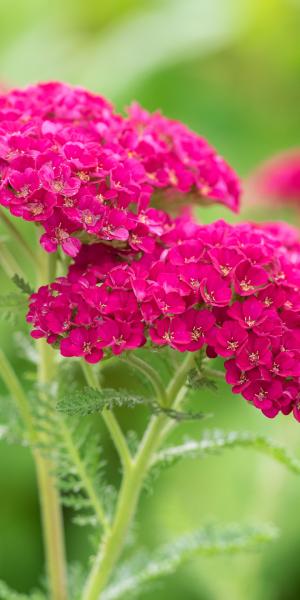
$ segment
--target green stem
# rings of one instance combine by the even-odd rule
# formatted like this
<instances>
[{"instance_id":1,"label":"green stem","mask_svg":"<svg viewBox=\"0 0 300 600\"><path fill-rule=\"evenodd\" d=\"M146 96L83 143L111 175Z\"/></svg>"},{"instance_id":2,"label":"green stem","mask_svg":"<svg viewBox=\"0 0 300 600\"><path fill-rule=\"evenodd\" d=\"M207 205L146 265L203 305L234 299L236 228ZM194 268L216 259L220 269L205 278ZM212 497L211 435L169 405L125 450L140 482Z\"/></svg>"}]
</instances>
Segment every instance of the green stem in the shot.
<instances>
[{"instance_id":1,"label":"green stem","mask_svg":"<svg viewBox=\"0 0 300 600\"><path fill-rule=\"evenodd\" d=\"M27 397L10 363L1 349L0 350L0 374L3 381L17 407L21 417L26 427L29 437L29 441L33 444L37 442L37 435L34 428L34 425Z\"/></svg>"},{"instance_id":2,"label":"green stem","mask_svg":"<svg viewBox=\"0 0 300 600\"><path fill-rule=\"evenodd\" d=\"M40 439L34 427L34 423L26 395L12 367L2 351L0 349L0 370L1 376L5 384L16 404L27 430L35 464L37 476L42 515L43 528L46 550L47 563L51 594L52 600L66 600L67 596L66 591L66 578L64 566L64 556L62 536L62 523L57 490L51 474L53 470L53 465L47 460L42 455L38 448L38 444Z\"/></svg>"},{"instance_id":3,"label":"green stem","mask_svg":"<svg viewBox=\"0 0 300 600\"><path fill-rule=\"evenodd\" d=\"M26 276L20 265L16 260L7 247L4 243L0 243L0 263L4 271L11 280L15 274L19 275L21 277L26 281Z\"/></svg>"},{"instance_id":4,"label":"green stem","mask_svg":"<svg viewBox=\"0 0 300 600\"><path fill-rule=\"evenodd\" d=\"M213 378L216 378L225 380L225 373L217 369L207 368L204 365L203 371L203 375L210 376Z\"/></svg>"},{"instance_id":5,"label":"green stem","mask_svg":"<svg viewBox=\"0 0 300 600\"><path fill-rule=\"evenodd\" d=\"M55 466L51 460L40 456L37 466L38 481L39 489L39 496L41 508L46 559L49 587L51 600L67 600L67 577L62 510L60 502L60 496L57 487L57 483L53 474ZM43 338L37 342L39 355L38 370L38 382L40 386L40 394L43 395L43 390L54 381L55 373L54 351L46 342ZM55 256L47 254L41 251L38 272L38 285L41 285L55 277Z\"/></svg>"},{"instance_id":6,"label":"green stem","mask_svg":"<svg viewBox=\"0 0 300 600\"><path fill-rule=\"evenodd\" d=\"M139 449L130 469L124 475L119 497L115 516L111 531L105 536L97 555L83 594L83 600L99 600L122 550L127 533L135 513L137 505L142 489L145 476L150 465L152 456L162 443L166 434L166 425L169 418L163 414L152 418L141 442ZM193 354L188 354L170 383L167 390L168 407L173 406L183 387L188 373L193 363Z\"/></svg>"},{"instance_id":7,"label":"green stem","mask_svg":"<svg viewBox=\"0 0 300 600\"><path fill-rule=\"evenodd\" d=\"M36 468L44 538L47 570L51 600L67 600L67 583L62 514L58 492L53 474L54 466L50 460L45 458L38 449L38 444L44 440L36 431L27 397L13 369L2 352L0 352L0 372L6 386L17 404L21 416L25 424L28 433ZM38 344L40 358L38 366L38 381L43 386L51 384L54 370L53 352L46 344L44 340L40 340ZM40 286L44 281L48 282L50 276L54 275L53 258L49 260L45 256L36 257L29 252L26 243L22 241L22 245L34 260L38 270L38 282ZM10 278L16 273L24 277L22 270L5 245L1 244L0 262ZM5 221L15 239L19 242L23 239L18 233L13 224L5 217Z\"/></svg>"},{"instance_id":8,"label":"green stem","mask_svg":"<svg viewBox=\"0 0 300 600\"><path fill-rule=\"evenodd\" d=\"M36 265L38 260L37 256L35 254L30 246L17 228L8 216L6 215L2 209L0 209L0 218L11 235L11 236L25 253L30 260L30 262Z\"/></svg>"},{"instance_id":9,"label":"green stem","mask_svg":"<svg viewBox=\"0 0 300 600\"><path fill-rule=\"evenodd\" d=\"M122 361L127 363L133 367L137 369L145 375L151 383L157 395L157 399L162 406L166 406L167 402L167 398L165 389L162 381L160 377L152 366L140 358L133 354L129 354L126 357L121 359Z\"/></svg>"},{"instance_id":10,"label":"green stem","mask_svg":"<svg viewBox=\"0 0 300 600\"><path fill-rule=\"evenodd\" d=\"M132 463L132 459L126 440L117 420L112 412L106 409L104 409L101 414L110 433L125 472L130 469ZM95 389L101 389L99 382L92 367L84 361L82 361L81 366L87 382L89 386Z\"/></svg>"},{"instance_id":11,"label":"green stem","mask_svg":"<svg viewBox=\"0 0 300 600\"><path fill-rule=\"evenodd\" d=\"M45 459L40 453L36 460L37 476L44 538L49 590L51 600L67 600L67 579L65 553L63 530L63 521L59 495L54 478L50 473L53 469L53 465L50 460Z\"/></svg>"}]
</instances>

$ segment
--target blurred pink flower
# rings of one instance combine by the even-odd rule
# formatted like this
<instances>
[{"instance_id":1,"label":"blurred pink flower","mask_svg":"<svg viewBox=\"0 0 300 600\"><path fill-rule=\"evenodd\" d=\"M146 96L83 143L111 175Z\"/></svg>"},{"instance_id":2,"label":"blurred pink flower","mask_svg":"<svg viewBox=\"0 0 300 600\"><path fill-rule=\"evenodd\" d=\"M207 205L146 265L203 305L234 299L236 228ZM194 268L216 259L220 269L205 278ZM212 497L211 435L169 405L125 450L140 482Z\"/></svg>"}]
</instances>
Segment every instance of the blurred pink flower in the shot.
<instances>
[{"instance_id":1,"label":"blurred pink flower","mask_svg":"<svg viewBox=\"0 0 300 600\"><path fill-rule=\"evenodd\" d=\"M258 202L265 201L269 203L281 205L286 203L295 204L300 206L300 147L295 149L280 153L262 164L252 175L249 180L248 193L250 202Z\"/></svg>"}]
</instances>

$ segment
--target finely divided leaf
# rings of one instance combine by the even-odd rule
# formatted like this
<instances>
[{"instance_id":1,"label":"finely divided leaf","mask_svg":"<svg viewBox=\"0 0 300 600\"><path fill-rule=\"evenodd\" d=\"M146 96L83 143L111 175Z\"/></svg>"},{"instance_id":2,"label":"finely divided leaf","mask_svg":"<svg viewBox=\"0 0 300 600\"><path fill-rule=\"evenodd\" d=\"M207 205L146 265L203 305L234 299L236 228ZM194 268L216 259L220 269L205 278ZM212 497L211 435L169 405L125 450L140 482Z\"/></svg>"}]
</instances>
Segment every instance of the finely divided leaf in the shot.
<instances>
[{"instance_id":1,"label":"finely divided leaf","mask_svg":"<svg viewBox=\"0 0 300 600\"><path fill-rule=\"evenodd\" d=\"M21 309L27 306L27 301L22 294L16 293L11 293L7 294L1 294L0 297L0 310L16 310Z\"/></svg>"},{"instance_id":2,"label":"finely divided leaf","mask_svg":"<svg viewBox=\"0 0 300 600\"><path fill-rule=\"evenodd\" d=\"M46 595L39 591L34 591L28 595L20 593L11 589L4 581L0 581L0 596L1 600L46 600Z\"/></svg>"},{"instance_id":3,"label":"finely divided leaf","mask_svg":"<svg viewBox=\"0 0 300 600\"><path fill-rule=\"evenodd\" d=\"M16 293L11 293L7 294L0 294L0 319L5 320L15 323L19 314L23 312L27 309L27 301L22 294Z\"/></svg>"},{"instance_id":4,"label":"finely divided leaf","mask_svg":"<svg viewBox=\"0 0 300 600\"><path fill-rule=\"evenodd\" d=\"M212 416L207 413L200 412L182 411L178 411L174 409L160 406L158 403L152 403L152 409L155 414L164 414L170 418L180 422L184 421L201 420L210 416Z\"/></svg>"},{"instance_id":5,"label":"finely divided leaf","mask_svg":"<svg viewBox=\"0 0 300 600\"><path fill-rule=\"evenodd\" d=\"M266 525L255 527L242 527L238 525L229 525L222 528L210 526L190 534L185 535L163 547L152 556L143 556L142 560L136 559L121 567L114 582L104 591L101 597L104 600L117 600L138 597L142 598L142 593L149 584L161 577L175 572L182 563L198 555L210 556L227 553L233 553L258 549L263 544L273 541L277 536L277 531L272 526Z\"/></svg>"},{"instance_id":6,"label":"finely divided leaf","mask_svg":"<svg viewBox=\"0 0 300 600\"><path fill-rule=\"evenodd\" d=\"M76 514L76 523L83 525L91 524L95 525L98 521L102 527L108 524L110 511L114 509L113 495L114 491L111 486L106 483L104 473L105 464L102 458L102 454L97 435L92 431L92 424L75 418L71 420L57 412L53 404L54 398L42 394L38 402L33 398L32 407L36 428L40 436L39 450L53 463L53 470L59 484L63 504L73 509Z\"/></svg>"},{"instance_id":7,"label":"finely divided leaf","mask_svg":"<svg viewBox=\"0 0 300 600\"><path fill-rule=\"evenodd\" d=\"M30 295L34 293L34 291L31 287L29 283L25 281L22 277L17 274L15 274L12 279L12 280L17 287L21 290L21 292L27 295Z\"/></svg>"},{"instance_id":8,"label":"finely divided leaf","mask_svg":"<svg viewBox=\"0 0 300 600\"><path fill-rule=\"evenodd\" d=\"M247 448L254 449L273 458L284 465L291 471L300 475L300 460L290 455L288 451L284 447L270 439L262 435L249 432L230 432L228 433L216 430L217 431L207 432L204 438L198 441L194 440L188 440L181 445L167 448L162 450L154 456L153 465L153 470L164 468L172 465L182 458L203 458L208 455L217 453L225 449L238 448Z\"/></svg>"},{"instance_id":9,"label":"finely divided leaf","mask_svg":"<svg viewBox=\"0 0 300 600\"><path fill-rule=\"evenodd\" d=\"M91 414L100 413L105 409L112 410L117 407L125 406L128 408L134 408L136 405L150 402L146 398L132 394L131 394L124 390L118 390L109 388L105 389L97 390L90 387L86 387L81 390L76 390L63 398L57 405L58 410L68 415L73 415L86 416Z\"/></svg>"},{"instance_id":10,"label":"finely divided leaf","mask_svg":"<svg viewBox=\"0 0 300 600\"><path fill-rule=\"evenodd\" d=\"M9 397L0 396L0 441L6 441L7 443L18 444L22 444L22 445L27 443L26 435L26 431L24 425L14 404L11 402Z\"/></svg>"},{"instance_id":11,"label":"finely divided leaf","mask_svg":"<svg viewBox=\"0 0 300 600\"><path fill-rule=\"evenodd\" d=\"M213 379L208 377L201 372L200 372L195 368L190 371L188 375L187 382L188 387L194 390L198 390L202 388L207 388L213 391L217 391L218 387L217 382Z\"/></svg>"}]
</instances>

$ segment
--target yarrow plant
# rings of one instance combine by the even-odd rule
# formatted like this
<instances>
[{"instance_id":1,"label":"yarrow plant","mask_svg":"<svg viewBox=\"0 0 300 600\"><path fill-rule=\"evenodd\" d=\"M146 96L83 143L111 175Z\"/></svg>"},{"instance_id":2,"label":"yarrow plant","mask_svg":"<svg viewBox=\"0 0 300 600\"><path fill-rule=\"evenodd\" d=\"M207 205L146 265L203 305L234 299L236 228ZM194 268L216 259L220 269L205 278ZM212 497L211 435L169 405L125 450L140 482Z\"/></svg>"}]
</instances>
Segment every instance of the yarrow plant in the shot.
<instances>
[{"instance_id":1,"label":"yarrow plant","mask_svg":"<svg viewBox=\"0 0 300 600\"><path fill-rule=\"evenodd\" d=\"M149 581L174 570L182 560L197 553L236 551L273 538L273 530L268 527L211 529L194 532L158 552L155 558L116 569L143 487L162 469L181 457L203 455L219 447L253 446L272 455L298 474L300 465L283 450L264 438L247 434L213 434L199 442L191 440L179 446L162 448L167 437L180 422L205 416L182 408L192 388L199 394L205 385L215 385L215 380L223 377L233 390L268 417L291 414L300 422L300 302L300 245L297 231L283 223L254 224L249 222L232 225L220 220L207 226L196 222L192 207L220 203L237 212L241 193L237 175L206 141L177 121L171 121L159 113L150 114L135 103L122 116L104 99L82 89L51 82L0 95L0 188L1 218L37 273L33 294L8 248L3 246L0 263L24 293L4 295L0 304L6 310L24 309L25 293L28 297L27 318L38 353L28 350L37 364L37 383L28 394L2 351L0 355L0 373L18 409L24 428L14 418L6 435L30 445L35 459L41 506L48 580L47 589L37 597L55 600L91 600L134 597ZM67 579L61 506L62 501L78 512L77 521L94 526L100 541L89 573L83 570L79 578L71 571ZM81 434L84 417L101 412L118 454L122 470L122 482L116 501L105 483L104 468L93 436ZM150 412L148 428L133 445L120 427L114 409L123 404L131 409L143 403ZM137 395L118 387L118 368L124 364L143 376L143 395ZM8 213L34 223L40 244L37 253L29 246ZM114 368L116 387L105 387L105 365ZM11 593L3 582L1 590L5 599ZM161 367L157 368L154 357L159 354Z\"/></svg>"}]
</instances>

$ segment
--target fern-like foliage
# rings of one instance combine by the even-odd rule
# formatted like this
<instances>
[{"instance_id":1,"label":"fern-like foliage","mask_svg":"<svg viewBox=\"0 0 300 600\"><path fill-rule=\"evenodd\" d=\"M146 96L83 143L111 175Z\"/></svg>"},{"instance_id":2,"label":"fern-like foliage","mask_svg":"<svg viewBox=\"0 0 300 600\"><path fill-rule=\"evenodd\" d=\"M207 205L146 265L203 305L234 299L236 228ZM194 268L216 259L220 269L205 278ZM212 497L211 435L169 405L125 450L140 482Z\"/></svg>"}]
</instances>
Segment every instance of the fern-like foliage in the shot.
<instances>
[{"instance_id":1,"label":"fern-like foliage","mask_svg":"<svg viewBox=\"0 0 300 600\"><path fill-rule=\"evenodd\" d=\"M207 388L215 392L218 388L217 382L213 379L209 377L202 372L201 373L195 368L189 372L187 380L187 386L193 390L198 390L203 388Z\"/></svg>"},{"instance_id":2,"label":"fern-like foliage","mask_svg":"<svg viewBox=\"0 0 300 600\"><path fill-rule=\"evenodd\" d=\"M11 293L7 294L0 294L0 318L3 320L9 321L10 323L15 324L17 320L18 316L23 314L27 308L27 300L22 294L18 293Z\"/></svg>"},{"instance_id":3,"label":"fern-like foliage","mask_svg":"<svg viewBox=\"0 0 300 600\"><path fill-rule=\"evenodd\" d=\"M140 555L119 568L114 580L100 597L104 600L115 600L139 597L143 598L142 594L149 585L164 576L172 574L182 563L199 555L212 556L227 553L235 553L259 549L263 544L273 541L277 536L277 531L274 527L267 525L252 527L242 527L238 525L231 525L221 528L212 525L183 536L169 543L156 552L153 556L138 554Z\"/></svg>"},{"instance_id":4,"label":"fern-like foliage","mask_svg":"<svg viewBox=\"0 0 300 600\"><path fill-rule=\"evenodd\" d=\"M163 414L174 420L178 422L188 421L201 420L212 416L207 413L200 412L184 411L180 411L170 408L163 407L156 403L152 403L151 407L154 414L158 415L159 414Z\"/></svg>"},{"instance_id":5,"label":"fern-like foliage","mask_svg":"<svg viewBox=\"0 0 300 600\"><path fill-rule=\"evenodd\" d=\"M3 600L46 600L46 595L39 591L34 591L28 595L17 592L12 589L4 582L0 580L0 599Z\"/></svg>"},{"instance_id":6,"label":"fern-like foliage","mask_svg":"<svg viewBox=\"0 0 300 600\"><path fill-rule=\"evenodd\" d=\"M149 403L147 399L141 396L135 395L130 393L125 390L119 390L108 388L97 390L90 387L86 387L79 390L74 390L71 394L66 394L62 400L57 405L57 409L62 413L73 416L85 416L93 414L100 413L105 409L110 410L122 406L129 408L133 408L139 404Z\"/></svg>"},{"instance_id":7,"label":"fern-like foliage","mask_svg":"<svg viewBox=\"0 0 300 600\"><path fill-rule=\"evenodd\" d=\"M28 282L25 281L22 277L17 274L15 274L12 278L13 283L20 289L23 294L30 295L34 293L34 291Z\"/></svg>"},{"instance_id":8,"label":"fern-like foliage","mask_svg":"<svg viewBox=\"0 0 300 600\"><path fill-rule=\"evenodd\" d=\"M290 455L286 448L270 439L262 435L249 432L231 432L227 433L219 430L215 430L211 432L207 432L202 440L188 440L180 445L166 448L157 453L153 460L153 470L159 470L171 466L183 458L203 458L208 455L215 454L227 449L242 448L248 448L256 450L269 456L284 465L291 471L300 475L300 460Z\"/></svg>"},{"instance_id":9,"label":"fern-like foliage","mask_svg":"<svg viewBox=\"0 0 300 600\"><path fill-rule=\"evenodd\" d=\"M94 525L98 522L101 526L107 526L109 519L106 512L107 505L110 509L113 505L114 490L104 482L104 461L101 457L101 450L98 438L93 431L90 423L82 420L65 418L55 408L54 398L43 394L32 402L36 428L39 433L40 441L39 448L53 464L53 470L59 485L63 504L73 509L76 514L74 521L80 525Z\"/></svg>"},{"instance_id":10,"label":"fern-like foliage","mask_svg":"<svg viewBox=\"0 0 300 600\"><path fill-rule=\"evenodd\" d=\"M11 402L9 397L1 396L0 399L0 441L4 441L8 443L26 445L27 442L25 429L15 405Z\"/></svg>"}]
</instances>

